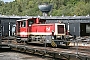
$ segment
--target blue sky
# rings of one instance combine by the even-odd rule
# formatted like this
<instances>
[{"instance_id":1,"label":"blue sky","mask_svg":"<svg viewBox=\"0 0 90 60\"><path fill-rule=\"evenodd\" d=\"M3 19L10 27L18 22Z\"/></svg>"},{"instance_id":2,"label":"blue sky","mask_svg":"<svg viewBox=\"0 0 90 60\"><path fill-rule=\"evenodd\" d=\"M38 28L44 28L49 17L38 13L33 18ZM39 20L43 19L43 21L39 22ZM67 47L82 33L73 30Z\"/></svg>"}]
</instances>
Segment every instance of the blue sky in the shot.
<instances>
[{"instance_id":1,"label":"blue sky","mask_svg":"<svg viewBox=\"0 0 90 60\"><path fill-rule=\"evenodd\" d=\"M5 2L11 2L15 0L13 0L1 0Z\"/></svg>"}]
</instances>

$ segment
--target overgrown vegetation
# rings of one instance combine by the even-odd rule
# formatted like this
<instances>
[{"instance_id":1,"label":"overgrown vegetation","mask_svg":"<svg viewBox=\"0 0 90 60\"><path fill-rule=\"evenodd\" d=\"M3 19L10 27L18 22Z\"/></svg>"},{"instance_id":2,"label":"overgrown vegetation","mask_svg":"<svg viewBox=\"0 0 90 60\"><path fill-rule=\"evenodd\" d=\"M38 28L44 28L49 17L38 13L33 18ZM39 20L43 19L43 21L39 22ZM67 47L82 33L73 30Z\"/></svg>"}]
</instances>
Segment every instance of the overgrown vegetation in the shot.
<instances>
[{"instance_id":1,"label":"overgrown vegetation","mask_svg":"<svg viewBox=\"0 0 90 60\"><path fill-rule=\"evenodd\" d=\"M53 9L52 10L49 14L53 15L54 16L59 16L63 15L68 16L72 16L75 15L80 16L84 15L82 16L89 14L90 14L90 0L16 0L12 2L4 2L0 0L0 14L4 15L2 14L7 15L29 15L30 16L35 15L33 16L37 15L35 16L40 15L42 15L42 12L38 9L38 5L41 3L43 3L48 2L48 3L53 5Z\"/></svg>"}]
</instances>

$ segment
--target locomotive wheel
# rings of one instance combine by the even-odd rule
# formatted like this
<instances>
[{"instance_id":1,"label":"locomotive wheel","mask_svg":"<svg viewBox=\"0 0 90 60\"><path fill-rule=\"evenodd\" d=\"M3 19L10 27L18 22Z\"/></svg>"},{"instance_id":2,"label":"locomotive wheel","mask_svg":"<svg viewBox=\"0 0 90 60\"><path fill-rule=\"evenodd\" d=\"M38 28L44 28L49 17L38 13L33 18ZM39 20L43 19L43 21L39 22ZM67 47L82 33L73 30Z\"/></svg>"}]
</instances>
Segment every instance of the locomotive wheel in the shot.
<instances>
[{"instance_id":1,"label":"locomotive wheel","mask_svg":"<svg viewBox=\"0 0 90 60\"><path fill-rule=\"evenodd\" d=\"M21 40L17 40L16 39L17 43L21 43Z\"/></svg>"},{"instance_id":2,"label":"locomotive wheel","mask_svg":"<svg viewBox=\"0 0 90 60\"><path fill-rule=\"evenodd\" d=\"M28 40L24 42L27 44L29 44L30 41L31 43L31 39L28 38Z\"/></svg>"},{"instance_id":3,"label":"locomotive wheel","mask_svg":"<svg viewBox=\"0 0 90 60\"><path fill-rule=\"evenodd\" d=\"M66 46L69 46L70 42L66 42Z\"/></svg>"}]
</instances>

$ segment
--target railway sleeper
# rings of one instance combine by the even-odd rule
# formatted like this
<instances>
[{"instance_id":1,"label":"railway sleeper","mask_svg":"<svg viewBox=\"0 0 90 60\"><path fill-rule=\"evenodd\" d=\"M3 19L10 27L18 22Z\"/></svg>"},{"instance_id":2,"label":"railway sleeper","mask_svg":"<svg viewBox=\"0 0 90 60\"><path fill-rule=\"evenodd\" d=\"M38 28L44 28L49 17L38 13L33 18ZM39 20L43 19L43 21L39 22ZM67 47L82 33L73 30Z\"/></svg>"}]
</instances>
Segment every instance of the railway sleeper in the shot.
<instances>
[{"instance_id":1,"label":"railway sleeper","mask_svg":"<svg viewBox=\"0 0 90 60\"><path fill-rule=\"evenodd\" d=\"M45 55L45 52L40 50L35 51L40 55Z\"/></svg>"},{"instance_id":2,"label":"railway sleeper","mask_svg":"<svg viewBox=\"0 0 90 60\"><path fill-rule=\"evenodd\" d=\"M11 44L7 45L12 49L10 50L17 50L16 46Z\"/></svg>"},{"instance_id":3,"label":"railway sleeper","mask_svg":"<svg viewBox=\"0 0 90 60\"><path fill-rule=\"evenodd\" d=\"M47 54L51 57L55 57L55 54L52 52L47 52Z\"/></svg>"},{"instance_id":4,"label":"railway sleeper","mask_svg":"<svg viewBox=\"0 0 90 60\"><path fill-rule=\"evenodd\" d=\"M35 52L35 50L34 49L26 48L26 52L34 54Z\"/></svg>"},{"instance_id":5,"label":"railway sleeper","mask_svg":"<svg viewBox=\"0 0 90 60\"><path fill-rule=\"evenodd\" d=\"M26 48L25 47L21 47L20 50L21 52L25 52L26 50Z\"/></svg>"},{"instance_id":6,"label":"railway sleeper","mask_svg":"<svg viewBox=\"0 0 90 60\"><path fill-rule=\"evenodd\" d=\"M17 50L18 49L14 47L10 47L12 51L13 50Z\"/></svg>"},{"instance_id":7,"label":"railway sleeper","mask_svg":"<svg viewBox=\"0 0 90 60\"><path fill-rule=\"evenodd\" d=\"M20 45L16 46L16 49L19 51L21 51L22 47L25 47L23 46L18 46Z\"/></svg>"},{"instance_id":8,"label":"railway sleeper","mask_svg":"<svg viewBox=\"0 0 90 60\"><path fill-rule=\"evenodd\" d=\"M16 46L11 46L9 45L10 48L16 48Z\"/></svg>"}]
</instances>

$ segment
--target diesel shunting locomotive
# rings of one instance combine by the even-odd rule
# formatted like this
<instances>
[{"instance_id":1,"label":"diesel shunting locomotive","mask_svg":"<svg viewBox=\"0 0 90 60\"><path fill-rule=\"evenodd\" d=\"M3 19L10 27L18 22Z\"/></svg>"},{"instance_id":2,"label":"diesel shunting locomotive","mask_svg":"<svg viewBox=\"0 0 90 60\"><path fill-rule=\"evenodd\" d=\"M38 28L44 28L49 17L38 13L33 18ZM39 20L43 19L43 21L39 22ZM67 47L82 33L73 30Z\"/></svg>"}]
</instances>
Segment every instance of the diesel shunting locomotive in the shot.
<instances>
[{"instance_id":1,"label":"diesel shunting locomotive","mask_svg":"<svg viewBox=\"0 0 90 60\"><path fill-rule=\"evenodd\" d=\"M35 17L30 17L32 18L25 19L21 19L16 21L16 30L17 42L25 41L26 43L30 43L45 44L46 42L47 46L49 44L53 46L54 47L56 47L58 45L63 45L68 46L70 42L69 39L71 38L69 34L67 32L65 24L60 22L54 23L46 23L46 20L45 19L41 19L37 17L33 18Z\"/></svg>"}]
</instances>

